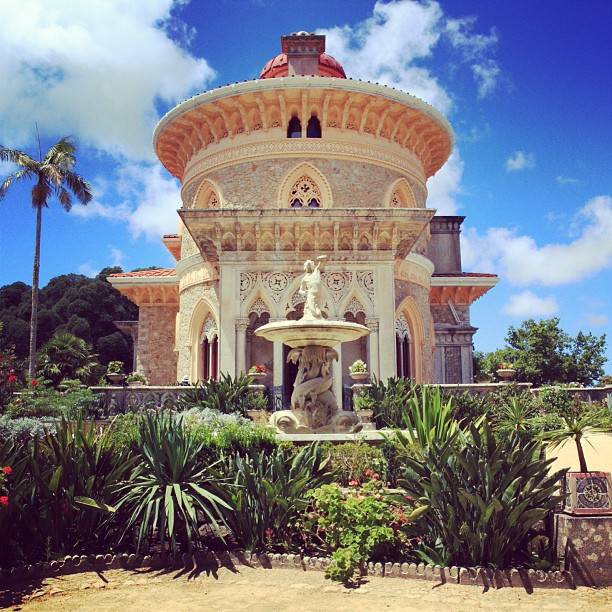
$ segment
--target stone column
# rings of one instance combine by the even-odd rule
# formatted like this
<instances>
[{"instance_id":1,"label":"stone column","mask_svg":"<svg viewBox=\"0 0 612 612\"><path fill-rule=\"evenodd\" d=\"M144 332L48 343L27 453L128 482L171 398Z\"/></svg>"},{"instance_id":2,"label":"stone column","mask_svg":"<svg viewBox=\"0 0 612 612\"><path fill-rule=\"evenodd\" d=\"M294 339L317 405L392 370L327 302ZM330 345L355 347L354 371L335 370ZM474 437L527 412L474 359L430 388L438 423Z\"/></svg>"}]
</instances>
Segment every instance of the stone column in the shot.
<instances>
[{"instance_id":1,"label":"stone column","mask_svg":"<svg viewBox=\"0 0 612 612\"><path fill-rule=\"evenodd\" d=\"M380 379L379 356L379 322L377 318L366 318L365 323L370 331L368 340L369 344L369 358L368 356L370 373Z\"/></svg>"},{"instance_id":2,"label":"stone column","mask_svg":"<svg viewBox=\"0 0 612 612\"><path fill-rule=\"evenodd\" d=\"M273 344L273 386L279 386L283 385L284 362L283 359L283 343L279 341L275 341ZM280 318L276 318L274 319L270 319L270 323L285 320Z\"/></svg>"},{"instance_id":3,"label":"stone column","mask_svg":"<svg viewBox=\"0 0 612 612\"><path fill-rule=\"evenodd\" d=\"M239 274L238 269L232 266L223 266L220 271L219 290L219 372L232 375L236 370L236 333L235 322L239 300Z\"/></svg>"},{"instance_id":4,"label":"stone column","mask_svg":"<svg viewBox=\"0 0 612 612\"><path fill-rule=\"evenodd\" d=\"M249 318L238 318L235 323L236 331L236 377L247 371L246 362L246 331L249 324Z\"/></svg>"},{"instance_id":5,"label":"stone column","mask_svg":"<svg viewBox=\"0 0 612 612\"><path fill-rule=\"evenodd\" d=\"M375 280L376 284L375 288L377 299L379 327L379 346L385 347L379 354L379 372L381 381L396 376L395 351L395 307L394 298L395 294L393 270L392 265L378 268Z\"/></svg>"}]
</instances>

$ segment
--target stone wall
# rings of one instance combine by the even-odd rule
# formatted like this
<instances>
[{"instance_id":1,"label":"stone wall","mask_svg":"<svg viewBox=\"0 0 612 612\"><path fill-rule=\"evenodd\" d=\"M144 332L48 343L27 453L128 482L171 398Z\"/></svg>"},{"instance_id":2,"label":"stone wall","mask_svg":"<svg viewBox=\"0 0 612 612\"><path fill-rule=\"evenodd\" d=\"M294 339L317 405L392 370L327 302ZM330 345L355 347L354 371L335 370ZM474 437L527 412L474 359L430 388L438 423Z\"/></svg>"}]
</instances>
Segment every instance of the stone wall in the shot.
<instances>
[{"instance_id":1,"label":"stone wall","mask_svg":"<svg viewBox=\"0 0 612 612\"><path fill-rule=\"evenodd\" d=\"M161 385L176 382L177 376L177 357L174 351L176 315L178 311L178 305L141 305L139 309L138 348L138 371L144 374L149 384L154 385Z\"/></svg>"},{"instance_id":2,"label":"stone wall","mask_svg":"<svg viewBox=\"0 0 612 612\"><path fill-rule=\"evenodd\" d=\"M341 159L315 158L293 159L280 159L276 158L240 163L206 173L205 178L212 180L220 189L222 197L227 207L242 209L276 208L279 188L287 174L302 162L310 163L322 173L330 186L334 207L347 208L382 208L387 192L393 182L401 178L406 178L411 185L418 207L425 207L425 194L413 178L387 168L371 164Z\"/></svg>"}]
</instances>

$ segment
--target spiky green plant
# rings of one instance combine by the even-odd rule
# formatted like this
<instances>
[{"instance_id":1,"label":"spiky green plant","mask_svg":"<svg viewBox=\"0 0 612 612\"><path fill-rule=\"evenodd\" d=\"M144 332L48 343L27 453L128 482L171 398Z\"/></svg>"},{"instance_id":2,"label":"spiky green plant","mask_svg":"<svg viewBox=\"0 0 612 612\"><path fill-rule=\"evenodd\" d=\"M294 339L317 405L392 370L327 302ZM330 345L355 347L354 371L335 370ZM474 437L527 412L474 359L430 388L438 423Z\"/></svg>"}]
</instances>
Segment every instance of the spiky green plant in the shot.
<instances>
[{"instance_id":1,"label":"spiky green plant","mask_svg":"<svg viewBox=\"0 0 612 612\"><path fill-rule=\"evenodd\" d=\"M279 447L272 453L250 451L245 457L237 453L223 461L225 473L233 476L233 488L229 491L230 504L235 510L226 514L226 522L240 546L248 550L257 551L279 547L288 550L296 547L301 515L308 504L308 491L334 480L334 474L328 467L328 458L323 457L319 444L315 443L301 449L295 457L291 456L292 450L285 447Z\"/></svg>"},{"instance_id":2,"label":"spiky green plant","mask_svg":"<svg viewBox=\"0 0 612 612\"><path fill-rule=\"evenodd\" d=\"M249 378L243 373L234 379L228 374L221 373L218 380L210 379L198 382L194 388L183 392L177 402L177 409L186 410L196 407L201 408L208 408L224 413L238 412L245 415L250 402Z\"/></svg>"},{"instance_id":3,"label":"spiky green plant","mask_svg":"<svg viewBox=\"0 0 612 612\"><path fill-rule=\"evenodd\" d=\"M423 449L422 462L404 458L405 474L398 484L421 503L431 509L423 518L425 532L424 545L420 553L421 557L429 562L462 566L485 566L503 568L526 552L530 528L549 513L564 496L556 494L561 471L550 475L549 467L553 460L541 460L541 444L537 441L523 445L514 436L504 441L497 442L486 421L478 428L472 425L467 434L457 431L443 444L433 441Z\"/></svg>"},{"instance_id":4,"label":"spiky green plant","mask_svg":"<svg viewBox=\"0 0 612 612\"><path fill-rule=\"evenodd\" d=\"M192 431L183 426L181 415L163 413L157 414L145 414L142 418L138 447L140 458L128 481L118 488L119 500L116 505L125 518L123 537L134 529L137 533L137 549L152 543L154 533L158 534L159 541L163 550L169 540L171 552L176 553L178 543L187 551L191 551L194 543L200 543L200 517L220 535L219 522L222 518L222 509L229 509L229 505L221 498L224 494L220 475L209 466L200 464L197 457L205 442L199 441Z\"/></svg>"}]
</instances>

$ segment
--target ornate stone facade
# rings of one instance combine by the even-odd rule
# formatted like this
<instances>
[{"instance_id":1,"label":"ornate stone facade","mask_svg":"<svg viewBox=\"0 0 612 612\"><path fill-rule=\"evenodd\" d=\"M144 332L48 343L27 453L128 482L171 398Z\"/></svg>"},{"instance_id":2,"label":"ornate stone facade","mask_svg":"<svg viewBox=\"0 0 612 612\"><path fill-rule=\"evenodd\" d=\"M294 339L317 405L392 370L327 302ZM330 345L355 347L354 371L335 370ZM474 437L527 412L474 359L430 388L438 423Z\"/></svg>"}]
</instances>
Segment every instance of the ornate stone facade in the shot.
<instances>
[{"instance_id":1,"label":"ornate stone facade","mask_svg":"<svg viewBox=\"0 0 612 612\"><path fill-rule=\"evenodd\" d=\"M179 234L164 236L164 242L177 259L176 269L165 271L163 282L129 272L109 278L113 284L141 306L138 366L147 372L164 371L164 382L188 376L192 381L222 371L235 375L255 363L265 363L272 371L269 382L290 391L295 373L287 362L287 348L252 335L266 321L300 318L305 300L298 290L303 261L324 253L329 259L322 274L321 303L324 318L366 323L371 335L343 345L332 371L335 397L342 397L342 385L350 383L347 366L357 357L365 360L371 372L383 380L398 373L425 382L471 382L471 336L476 329L469 325L469 304L497 282L495 276L463 274L458 241L462 217L434 217L435 211L426 207L426 181L444 164L454 144L451 126L435 109L412 96L384 86L345 78L336 60L320 59L319 76L304 76L299 66L318 64L318 55L305 64L289 54L283 67L273 61L258 80L220 87L185 101L162 118L154 134L154 147L163 165L182 182ZM289 50L302 34L282 38ZM324 49L324 38L313 35L314 49ZM156 319L150 304L164 304ZM284 79L283 69L295 76Z\"/></svg>"}]
</instances>

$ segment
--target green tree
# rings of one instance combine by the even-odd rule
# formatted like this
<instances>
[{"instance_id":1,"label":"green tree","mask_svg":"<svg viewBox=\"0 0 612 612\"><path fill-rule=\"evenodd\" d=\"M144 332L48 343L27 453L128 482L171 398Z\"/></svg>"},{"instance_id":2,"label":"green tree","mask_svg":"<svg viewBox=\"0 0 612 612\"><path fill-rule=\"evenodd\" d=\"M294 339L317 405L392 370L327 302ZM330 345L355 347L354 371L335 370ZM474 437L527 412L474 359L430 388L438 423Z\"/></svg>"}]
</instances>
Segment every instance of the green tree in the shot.
<instances>
[{"instance_id":1,"label":"green tree","mask_svg":"<svg viewBox=\"0 0 612 612\"><path fill-rule=\"evenodd\" d=\"M38 305L42 209L48 207L49 200L54 193L66 211L70 211L72 204L72 194L84 205L92 199L92 190L90 184L72 170L76 162L76 146L71 137L64 137L51 147L43 158L39 147L39 157L38 161L25 152L0 146L0 161L7 161L17 165L18 169L9 175L0 185L0 200L4 197L14 181L29 179L35 180L31 192L31 202L36 211L36 227L33 270L29 353L29 376L34 378L38 317Z\"/></svg>"},{"instance_id":2,"label":"green tree","mask_svg":"<svg viewBox=\"0 0 612 612\"><path fill-rule=\"evenodd\" d=\"M529 318L518 327L510 326L505 339L508 346L486 355L483 360L483 369L493 373L501 362L512 362L517 371L516 381L530 382L537 386L554 383L579 383L587 385L591 384L603 375L603 366L606 361L604 353L606 345L605 334L599 337L581 332L572 337L561 329L559 317L536 321Z\"/></svg>"},{"instance_id":3,"label":"green tree","mask_svg":"<svg viewBox=\"0 0 612 612\"><path fill-rule=\"evenodd\" d=\"M100 365L90 346L83 340L70 333L57 333L42 348L37 356L38 374L52 381L55 387L65 378L72 379L77 379L86 384L93 383Z\"/></svg>"}]
</instances>

